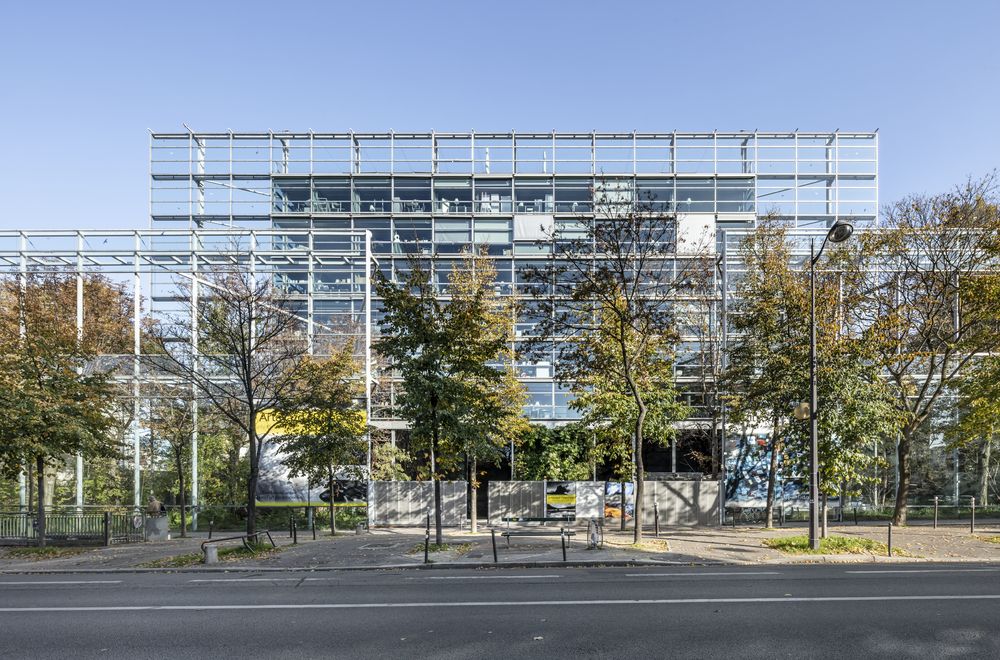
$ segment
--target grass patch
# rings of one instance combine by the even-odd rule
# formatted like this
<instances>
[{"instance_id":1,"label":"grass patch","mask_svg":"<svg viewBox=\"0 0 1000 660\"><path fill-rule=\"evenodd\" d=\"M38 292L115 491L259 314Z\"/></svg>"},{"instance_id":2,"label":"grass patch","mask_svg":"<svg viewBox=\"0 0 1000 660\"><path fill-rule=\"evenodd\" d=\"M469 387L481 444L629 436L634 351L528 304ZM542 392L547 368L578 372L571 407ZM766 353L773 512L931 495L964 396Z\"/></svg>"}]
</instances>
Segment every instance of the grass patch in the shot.
<instances>
[{"instance_id":1,"label":"grass patch","mask_svg":"<svg viewBox=\"0 0 1000 660\"><path fill-rule=\"evenodd\" d=\"M985 536L979 536L978 538L986 542L996 544L1000 544L1000 536L993 536L989 537Z\"/></svg>"},{"instance_id":2,"label":"grass patch","mask_svg":"<svg viewBox=\"0 0 1000 660\"><path fill-rule=\"evenodd\" d=\"M184 567L201 564L204 556L200 553L189 553L162 558L139 564L138 567L143 568L175 568Z\"/></svg>"},{"instance_id":3,"label":"grass patch","mask_svg":"<svg viewBox=\"0 0 1000 660\"><path fill-rule=\"evenodd\" d=\"M886 555L888 551L887 545L882 542L865 538L836 536L830 536L821 540L819 550L812 550L809 545L809 538L804 535L799 535L766 539L762 542L764 546L789 554L871 554ZM893 556L909 556L904 551L898 548L893 548Z\"/></svg>"},{"instance_id":4,"label":"grass patch","mask_svg":"<svg viewBox=\"0 0 1000 660\"><path fill-rule=\"evenodd\" d=\"M644 538L638 543L632 543L631 541L619 542L606 538L604 544L610 546L617 548L627 549L639 552L661 553L670 551L669 542L665 539L659 539L655 538Z\"/></svg>"},{"instance_id":5,"label":"grass patch","mask_svg":"<svg viewBox=\"0 0 1000 660\"><path fill-rule=\"evenodd\" d=\"M227 561L239 561L247 559L252 559L267 558L275 555L281 552L282 548L274 548L270 544L254 543L249 545L249 549L241 545L232 547L219 548L218 554L220 562Z\"/></svg>"},{"instance_id":6,"label":"grass patch","mask_svg":"<svg viewBox=\"0 0 1000 660\"><path fill-rule=\"evenodd\" d=\"M34 560L40 560L77 555L86 552L87 548L77 547L66 547L54 546L38 547L31 546L27 547L18 547L8 548L4 554L4 557Z\"/></svg>"},{"instance_id":7,"label":"grass patch","mask_svg":"<svg viewBox=\"0 0 1000 660\"><path fill-rule=\"evenodd\" d=\"M474 543L467 543L451 544L443 543L441 544L431 543L428 548L430 553L443 552L454 550L459 555L465 554L474 547ZM418 554L424 552L424 543L417 543L409 550L407 554Z\"/></svg>"}]
</instances>

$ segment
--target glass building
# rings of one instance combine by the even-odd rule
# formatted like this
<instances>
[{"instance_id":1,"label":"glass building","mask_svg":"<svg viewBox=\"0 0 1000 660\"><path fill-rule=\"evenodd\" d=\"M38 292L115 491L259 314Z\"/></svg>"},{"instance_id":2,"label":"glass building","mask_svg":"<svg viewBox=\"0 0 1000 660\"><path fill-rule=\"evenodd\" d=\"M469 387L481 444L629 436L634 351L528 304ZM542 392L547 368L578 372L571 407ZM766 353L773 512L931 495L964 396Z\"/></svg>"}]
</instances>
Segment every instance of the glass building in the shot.
<instances>
[{"instance_id":1,"label":"glass building","mask_svg":"<svg viewBox=\"0 0 1000 660\"><path fill-rule=\"evenodd\" d=\"M878 134L838 132L637 133L273 133L152 133L150 145L150 229L191 229L228 228L284 230L315 247L341 246L350 231L370 231L371 249L384 273L404 269L410 254L432 256L435 280L445 296L448 277L464 250L484 246L496 265L498 291L508 296L523 293L522 269L552 253L552 243L538 242L547 228L557 236L571 236L581 214L593 213L593 191L597 187L623 201L653 196L660 211L671 212L714 234L719 257L729 253L762 214L776 214L802 234L819 233L839 219L849 219L860 227L873 225L877 215ZM327 299L326 293L350 288L351 275L332 263L287 269L278 276L290 295L302 296L308 317L322 320L331 312L360 316L365 302L357 297ZM567 387L554 379L555 364L544 360L516 365L530 397L526 412L533 420L552 423L573 418ZM739 263L724 258L715 295L706 309L710 333L685 332L678 350L678 380L693 382L704 376L703 342L719 340L719 306L724 298L726 267L739 270ZM387 417L392 391L376 394L375 419L382 410L385 426L401 428ZM519 338L532 333L531 318L521 318L515 330ZM373 302L373 316L378 319L378 301Z\"/></svg>"}]
</instances>

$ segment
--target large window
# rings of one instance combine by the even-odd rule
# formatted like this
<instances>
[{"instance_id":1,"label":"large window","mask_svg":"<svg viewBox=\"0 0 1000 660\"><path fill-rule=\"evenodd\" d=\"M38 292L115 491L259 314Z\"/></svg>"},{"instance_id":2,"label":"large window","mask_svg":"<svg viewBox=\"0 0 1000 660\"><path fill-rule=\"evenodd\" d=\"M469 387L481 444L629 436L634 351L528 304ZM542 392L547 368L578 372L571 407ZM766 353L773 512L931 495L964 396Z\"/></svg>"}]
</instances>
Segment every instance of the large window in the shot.
<instances>
[{"instance_id":1,"label":"large window","mask_svg":"<svg viewBox=\"0 0 1000 660\"><path fill-rule=\"evenodd\" d=\"M592 211L593 184L591 179L574 179L558 178L555 182L555 210L559 213L582 213Z\"/></svg>"},{"instance_id":2,"label":"large window","mask_svg":"<svg viewBox=\"0 0 1000 660\"><path fill-rule=\"evenodd\" d=\"M354 183L354 212L367 213L390 213L390 203L391 191L389 179L383 179L355 178Z\"/></svg>"},{"instance_id":3,"label":"large window","mask_svg":"<svg viewBox=\"0 0 1000 660\"><path fill-rule=\"evenodd\" d=\"M472 213L472 189L471 180L466 178L439 178L434 181L435 213Z\"/></svg>"},{"instance_id":4,"label":"large window","mask_svg":"<svg viewBox=\"0 0 1000 660\"><path fill-rule=\"evenodd\" d=\"M552 181L548 179L516 179L515 184L515 213L552 213L553 197Z\"/></svg>"},{"instance_id":5,"label":"large window","mask_svg":"<svg viewBox=\"0 0 1000 660\"><path fill-rule=\"evenodd\" d=\"M467 219L435 219L435 233L434 237L435 247L435 252L441 254L455 254L470 248L471 238L471 221Z\"/></svg>"},{"instance_id":6,"label":"large window","mask_svg":"<svg viewBox=\"0 0 1000 660\"><path fill-rule=\"evenodd\" d=\"M339 178L316 178L314 184L313 213L330 213L349 212L351 196L350 191L350 180L344 176Z\"/></svg>"},{"instance_id":7,"label":"large window","mask_svg":"<svg viewBox=\"0 0 1000 660\"><path fill-rule=\"evenodd\" d=\"M507 179L477 179L475 183L476 212L488 214L495 213L512 213L511 196L511 181Z\"/></svg>"},{"instance_id":8,"label":"large window","mask_svg":"<svg viewBox=\"0 0 1000 660\"><path fill-rule=\"evenodd\" d=\"M429 213L431 209L431 189L430 180L426 178L405 178L399 177L394 180L393 213Z\"/></svg>"}]
</instances>

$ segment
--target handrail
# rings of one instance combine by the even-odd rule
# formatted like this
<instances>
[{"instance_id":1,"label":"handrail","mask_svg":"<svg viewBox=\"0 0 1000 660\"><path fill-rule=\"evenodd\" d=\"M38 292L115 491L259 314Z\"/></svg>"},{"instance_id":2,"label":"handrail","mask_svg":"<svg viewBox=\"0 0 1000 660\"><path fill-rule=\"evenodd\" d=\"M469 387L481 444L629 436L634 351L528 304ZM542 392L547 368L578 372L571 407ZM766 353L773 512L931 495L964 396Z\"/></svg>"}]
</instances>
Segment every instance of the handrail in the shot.
<instances>
[{"instance_id":1,"label":"handrail","mask_svg":"<svg viewBox=\"0 0 1000 660\"><path fill-rule=\"evenodd\" d=\"M213 539L209 539L200 543L201 550L204 554L206 545L211 544L219 543L232 540L240 540L242 544L248 551L251 550L249 542L249 538L254 538L256 543L261 535L266 535L273 548L277 547L270 534L270 530L263 530L247 535L243 535Z\"/></svg>"}]
</instances>

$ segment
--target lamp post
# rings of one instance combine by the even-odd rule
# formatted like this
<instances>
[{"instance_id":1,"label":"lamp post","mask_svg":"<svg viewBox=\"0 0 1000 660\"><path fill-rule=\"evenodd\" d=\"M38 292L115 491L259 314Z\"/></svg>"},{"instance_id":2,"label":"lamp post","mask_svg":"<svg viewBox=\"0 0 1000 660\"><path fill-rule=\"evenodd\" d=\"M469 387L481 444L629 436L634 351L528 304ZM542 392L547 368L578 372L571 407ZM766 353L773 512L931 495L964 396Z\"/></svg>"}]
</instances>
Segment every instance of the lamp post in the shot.
<instances>
[{"instance_id":1,"label":"lamp post","mask_svg":"<svg viewBox=\"0 0 1000 660\"><path fill-rule=\"evenodd\" d=\"M810 240L810 398L809 407L810 429L810 498L809 543L811 549L818 550L820 545L818 518L817 512L819 496L818 420L817 371L817 335L815 309L815 266L828 242L839 243L847 240L853 233L853 224L838 220L826 234L818 252L815 251L815 239Z\"/></svg>"}]
</instances>

